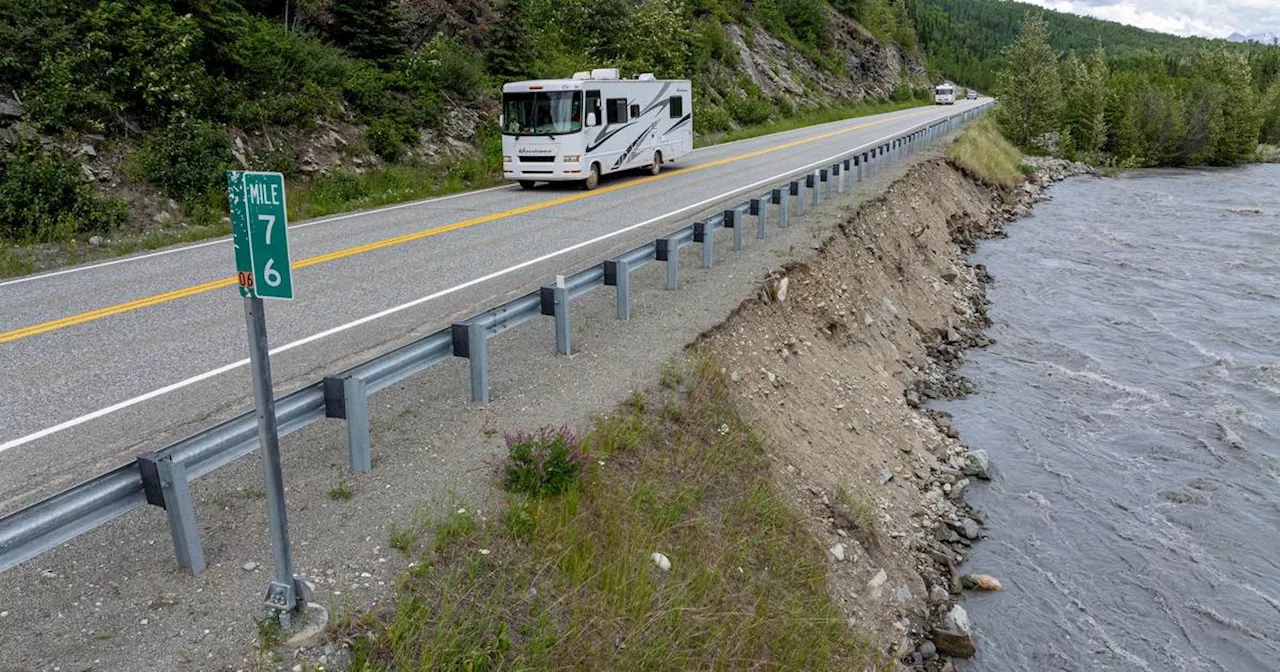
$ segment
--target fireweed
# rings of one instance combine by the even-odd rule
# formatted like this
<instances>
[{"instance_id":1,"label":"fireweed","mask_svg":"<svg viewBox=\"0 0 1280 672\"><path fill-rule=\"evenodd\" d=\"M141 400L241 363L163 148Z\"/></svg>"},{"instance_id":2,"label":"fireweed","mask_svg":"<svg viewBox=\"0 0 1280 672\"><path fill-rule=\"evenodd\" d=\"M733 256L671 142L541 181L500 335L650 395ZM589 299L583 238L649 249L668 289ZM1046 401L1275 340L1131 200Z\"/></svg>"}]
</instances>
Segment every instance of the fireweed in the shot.
<instances>
[{"instance_id":1,"label":"fireweed","mask_svg":"<svg viewBox=\"0 0 1280 672\"><path fill-rule=\"evenodd\" d=\"M579 438L567 427L556 428L544 427L535 433L519 430L514 433L503 433L509 456L498 465L498 476L506 490L535 496L559 494L568 489L584 471L589 460Z\"/></svg>"}]
</instances>

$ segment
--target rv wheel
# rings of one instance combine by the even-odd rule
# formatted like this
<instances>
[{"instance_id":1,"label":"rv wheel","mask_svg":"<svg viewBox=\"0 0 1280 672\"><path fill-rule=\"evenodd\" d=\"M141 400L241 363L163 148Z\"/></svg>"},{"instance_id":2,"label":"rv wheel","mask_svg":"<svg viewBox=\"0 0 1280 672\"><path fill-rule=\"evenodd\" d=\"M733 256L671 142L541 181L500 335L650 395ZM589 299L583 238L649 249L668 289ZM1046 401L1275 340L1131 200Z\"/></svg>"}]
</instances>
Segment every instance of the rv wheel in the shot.
<instances>
[{"instance_id":1,"label":"rv wheel","mask_svg":"<svg viewBox=\"0 0 1280 672\"><path fill-rule=\"evenodd\" d=\"M599 164L593 163L590 168L589 176L583 180L582 185L585 190L594 190L598 185L600 177L600 173Z\"/></svg>"},{"instance_id":2,"label":"rv wheel","mask_svg":"<svg viewBox=\"0 0 1280 672\"><path fill-rule=\"evenodd\" d=\"M533 189L536 183L531 180L520 180L518 182L521 188L526 190Z\"/></svg>"},{"instance_id":3,"label":"rv wheel","mask_svg":"<svg viewBox=\"0 0 1280 672\"><path fill-rule=\"evenodd\" d=\"M662 156L660 152L655 152L649 171L651 175L657 175L661 172Z\"/></svg>"}]
</instances>

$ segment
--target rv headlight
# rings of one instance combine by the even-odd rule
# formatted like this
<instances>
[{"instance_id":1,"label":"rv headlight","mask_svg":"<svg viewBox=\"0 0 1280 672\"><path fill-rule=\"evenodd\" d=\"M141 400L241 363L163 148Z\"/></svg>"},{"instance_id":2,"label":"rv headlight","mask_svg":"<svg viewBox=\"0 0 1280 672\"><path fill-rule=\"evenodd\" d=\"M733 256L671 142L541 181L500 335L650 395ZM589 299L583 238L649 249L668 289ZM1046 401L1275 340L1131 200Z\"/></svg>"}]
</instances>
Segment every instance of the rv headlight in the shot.
<instances>
[{"instance_id":1,"label":"rv headlight","mask_svg":"<svg viewBox=\"0 0 1280 672\"><path fill-rule=\"evenodd\" d=\"M504 163L508 163L512 162L512 157L507 155L503 155L502 159Z\"/></svg>"},{"instance_id":2,"label":"rv headlight","mask_svg":"<svg viewBox=\"0 0 1280 672\"><path fill-rule=\"evenodd\" d=\"M567 155L563 157L563 161L567 163L576 163L580 161L582 155Z\"/></svg>"}]
</instances>

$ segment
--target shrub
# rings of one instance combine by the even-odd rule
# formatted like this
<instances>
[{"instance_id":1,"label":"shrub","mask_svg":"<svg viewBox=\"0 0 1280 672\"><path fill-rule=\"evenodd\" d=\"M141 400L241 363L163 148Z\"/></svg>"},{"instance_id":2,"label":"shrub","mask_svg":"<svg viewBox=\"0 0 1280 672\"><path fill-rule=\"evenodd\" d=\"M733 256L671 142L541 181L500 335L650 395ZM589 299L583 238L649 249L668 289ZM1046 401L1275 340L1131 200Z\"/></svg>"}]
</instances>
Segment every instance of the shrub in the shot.
<instances>
[{"instance_id":1,"label":"shrub","mask_svg":"<svg viewBox=\"0 0 1280 672\"><path fill-rule=\"evenodd\" d=\"M80 174L79 162L66 152L55 147L45 148L35 138L24 138L0 153L0 239L15 242L64 242L81 233L107 231L125 222L128 216L125 201L99 197Z\"/></svg>"},{"instance_id":2,"label":"shrub","mask_svg":"<svg viewBox=\"0 0 1280 672\"><path fill-rule=\"evenodd\" d=\"M180 117L152 134L142 145L140 161L141 166L150 181L170 196L181 201L197 200L207 192L224 187L226 170L232 166L234 160L225 128L206 121Z\"/></svg>"},{"instance_id":3,"label":"shrub","mask_svg":"<svg viewBox=\"0 0 1280 672\"><path fill-rule=\"evenodd\" d=\"M701 107L693 117L696 132L700 134L721 132L729 130L733 125L733 117L721 107L707 104Z\"/></svg>"},{"instance_id":4,"label":"shrub","mask_svg":"<svg viewBox=\"0 0 1280 672\"><path fill-rule=\"evenodd\" d=\"M558 429L544 428L535 433L520 431L503 435L510 455L499 465L499 476L505 489L534 496L559 494L567 490L582 474L589 460L580 442L570 429L562 427Z\"/></svg>"},{"instance_id":5,"label":"shrub","mask_svg":"<svg viewBox=\"0 0 1280 672\"><path fill-rule=\"evenodd\" d=\"M366 134L366 139L371 150L390 163L398 160L404 155L404 141L413 135L412 128L391 118L381 117L372 121Z\"/></svg>"}]
</instances>

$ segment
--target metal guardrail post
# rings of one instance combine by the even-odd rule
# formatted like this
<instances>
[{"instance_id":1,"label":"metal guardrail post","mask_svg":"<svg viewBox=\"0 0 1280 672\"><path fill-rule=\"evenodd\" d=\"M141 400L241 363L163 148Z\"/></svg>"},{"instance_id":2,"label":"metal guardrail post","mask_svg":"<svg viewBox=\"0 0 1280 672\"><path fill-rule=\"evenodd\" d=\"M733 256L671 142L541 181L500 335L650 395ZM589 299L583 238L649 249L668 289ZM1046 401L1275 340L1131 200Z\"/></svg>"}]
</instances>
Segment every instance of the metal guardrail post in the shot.
<instances>
[{"instance_id":1,"label":"metal guardrail post","mask_svg":"<svg viewBox=\"0 0 1280 672\"><path fill-rule=\"evenodd\" d=\"M672 235L657 240L655 256L658 261L665 261L667 270L667 282L666 289L671 290L677 290L679 286L679 240L677 235Z\"/></svg>"},{"instance_id":2,"label":"metal guardrail post","mask_svg":"<svg viewBox=\"0 0 1280 672\"><path fill-rule=\"evenodd\" d=\"M772 192L765 195L751 199L749 203L750 214L757 216L757 239L762 240L766 239L766 228L768 213L768 206L772 198Z\"/></svg>"},{"instance_id":3,"label":"metal guardrail post","mask_svg":"<svg viewBox=\"0 0 1280 672\"><path fill-rule=\"evenodd\" d=\"M713 264L713 259L714 227L710 219L706 219L695 223L694 228L694 241L702 245L702 268L711 268Z\"/></svg>"},{"instance_id":4,"label":"metal guardrail post","mask_svg":"<svg viewBox=\"0 0 1280 672\"><path fill-rule=\"evenodd\" d=\"M820 198L818 178L818 173L816 169L813 174L807 175L805 181L805 186L810 189L810 205L817 206L820 204Z\"/></svg>"},{"instance_id":5,"label":"metal guardrail post","mask_svg":"<svg viewBox=\"0 0 1280 672\"><path fill-rule=\"evenodd\" d=\"M185 466L179 462L174 462L171 456L162 456L156 452L147 452L137 456L137 463L142 479L147 502L163 508L169 525L176 558L180 566L196 575L202 573L206 567Z\"/></svg>"},{"instance_id":6,"label":"metal guardrail post","mask_svg":"<svg viewBox=\"0 0 1280 672\"><path fill-rule=\"evenodd\" d=\"M550 288L553 305L556 337L557 354L566 355L572 355L572 345L570 315L570 299L568 289L565 284L564 276L557 276L555 284Z\"/></svg>"},{"instance_id":7,"label":"metal guardrail post","mask_svg":"<svg viewBox=\"0 0 1280 672\"><path fill-rule=\"evenodd\" d=\"M605 260L603 268L604 272L604 285L616 287L616 315L618 320L629 320L630 316L629 303L629 277L631 269L629 263L623 259Z\"/></svg>"},{"instance_id":8,"label":"metal guardrail post","mask_svg":"<svg viewBox=\"0 0 1280 672\"><path fill-rule=\"evenodd\" d=\"M790 194L796 197L796 216L803 216L805 207L805 200L803 196L803 187L807 181L796 180L790 183Z\"/></svg>"},{"instance_id":9,"label":"metal guardrail post","mask_svg":"<svg viewBox=\"0 0 1280 672\"><path fill-rule=\"evenodd\" d=\"M844 189L844 175L842 169L842 162L833 163L832 173L834 180L836 193L843 193Z\"/></svg>"},{"instance_id":10,"label":"metal guardrail post","mask_svg":"<svg viewBox=\"0 0 1280 672\"><path fill-rule=\"evenodd\" d=\"M847 188L852 189L854 185L852 169L852 158L847 158L843 160L841 173L843 181L847 181Z\"/></svg>"},{"instance_id":11,"label":"metal guardrail post","mask_svg":"<svg viewBox=\"0 0 1280 672\"><path fill-rule=\"evenodd\" d=\"M788 199L790 191L788 186L772 189L772 200L778 204L779 222L779 228L787 228L789 217L789 204Z\"/></svg>"},{"instance_id":12,"label":"metal guardrail post","mask_svg":"<svg viewBox=\"0 0 1280 672\"><path fill-rule=\"evenodd\" d=\"M372 471L371 456L371 435L367 385L363 380L352 374L341 377L331 376L324 378L325 407L326 417L346 420L349 466L352 473L368 473Z\"/></svg>"},{"instance_id":13,"label":"metal guardrail post","mask_svg":"<svg viewBox=\"0 0 1280 672\"><path fill-rule=\"evenodd\" d=\"M490 399L487 366L487 338L484 327L472 321L452 324L451 329L453 352L454 356L467 358L469 362L471 397L473 402L488 403Z\"/></svg>"},{"instance_id":14,"label":"metal guardrail post","mask_svg":"<svg viewBox=\"0 0 1280 672\"><path fill-rule=\"evenodd\" d=\"M733 244L732 249L739 252L743 247L742 223L738 208L724 210L723 214L724 228L733 228Z\"/></svg>"}]
</instances>

